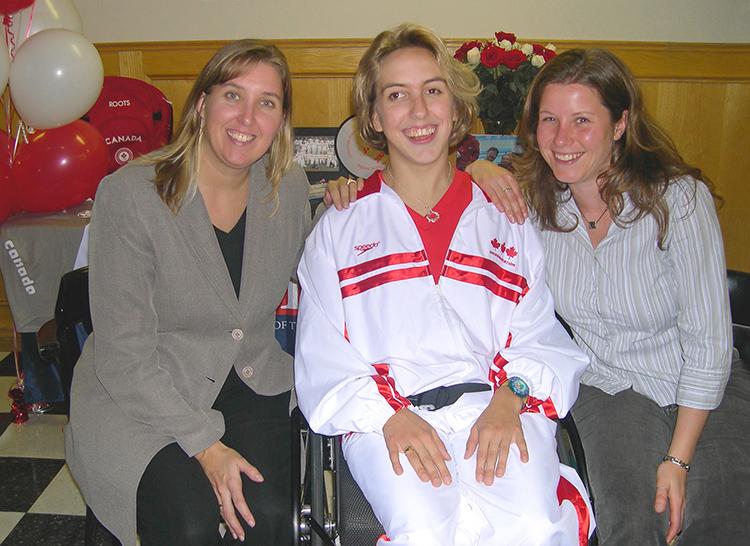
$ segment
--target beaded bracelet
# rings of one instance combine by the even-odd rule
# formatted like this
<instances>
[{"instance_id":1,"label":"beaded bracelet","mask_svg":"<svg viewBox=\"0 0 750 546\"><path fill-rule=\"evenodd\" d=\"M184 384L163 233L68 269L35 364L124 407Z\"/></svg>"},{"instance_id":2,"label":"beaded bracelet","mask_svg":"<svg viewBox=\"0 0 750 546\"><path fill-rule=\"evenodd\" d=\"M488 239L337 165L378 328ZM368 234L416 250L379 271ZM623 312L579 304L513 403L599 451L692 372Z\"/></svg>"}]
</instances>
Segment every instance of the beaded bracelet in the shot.
<instances>
[{"instance_id":1,"label":"beaded bracelet","mask_svg":"<svg viewBox=\"0 0 750 546\"><path fill-rule=\"evenodd\" d=\"M674 457L670 455L666 455L662 458L662 462L669 462L683 468L686 472L690 472L690 464L689 464L678 458Z\"/></svg>"}]
</instances>

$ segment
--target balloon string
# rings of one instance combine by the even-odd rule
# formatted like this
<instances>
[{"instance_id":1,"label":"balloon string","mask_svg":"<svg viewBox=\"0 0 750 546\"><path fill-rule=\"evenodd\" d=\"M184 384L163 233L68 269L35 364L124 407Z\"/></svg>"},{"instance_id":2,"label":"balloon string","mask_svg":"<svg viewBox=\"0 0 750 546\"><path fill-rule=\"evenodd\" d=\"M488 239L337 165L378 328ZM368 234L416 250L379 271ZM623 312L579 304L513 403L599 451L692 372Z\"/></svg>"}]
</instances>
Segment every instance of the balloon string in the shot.
<instances>
[{"instance_id":1,"label":"balloon string","mask_svg":"<svg viewBox=\"0 0 750 546\"><path fill-rule=\"evenodd\" d=\"M15 34L13 30L13 15L5 15L3 20L3 24L6 30L6 44L9 51L10 59L13 60L15 56L15 49L16 45L15 38Z\"/></svg>"},{"instance_id":2,"label":"balloon string","mask_svg":"<svg viewBox=\"0 0 750 546\"><path fill-rule=\"evenodd\" d=\"M29 18L26 29L25 36L26 39L30 36L32 25L33 18L36 4L36 2L34 2L31 7L31 9L29 14Z\"/></svg>"},{"instance_id":3,"label":"balloon string","mask_svg":"<svg viewBox=\"0 0 750 546\"><path fill-rule=\"evenodd\" d=\"M19 361L19 350L18 345L17 334L15 322L11 319L12 329L13 349L14 359L17 381L21 382L23 378L22 378Z\"/></svg>"}]
</instances>

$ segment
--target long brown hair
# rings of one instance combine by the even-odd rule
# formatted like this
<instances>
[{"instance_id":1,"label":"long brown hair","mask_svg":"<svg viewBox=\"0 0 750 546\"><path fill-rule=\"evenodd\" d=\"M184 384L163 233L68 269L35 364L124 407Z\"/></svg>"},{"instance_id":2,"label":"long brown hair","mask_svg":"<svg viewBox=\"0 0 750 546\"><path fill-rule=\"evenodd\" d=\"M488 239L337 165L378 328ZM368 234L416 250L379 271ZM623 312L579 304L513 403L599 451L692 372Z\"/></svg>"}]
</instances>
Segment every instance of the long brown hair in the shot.
<instances>
[{"instance_id":1,"label":"long brown hair","mask_svg":"<svg viewBox=\"0 0 750 546\"><path fill-rule=\"evenodd\" d=\"M170 144L142 158L143 162L156 165L154 184L158 194L175 215L184 203L192 198L197 190L196 179L203 130L199 108L200 99L213 88L237 77L249 66L262 62L273 66L280 75L283 92L283 122L268 152L266 175L272 188L268 198L278 200L278 187L282 177L292 165L293 152L291 115L292 101L290 72L285 56L277 47L245 38L228 44L215 53L199 74L187 98L178 130Z\"/></svg>"},{"instance_id":2,"label":"long brown hair","mask_svg":"<svg viewBox=\"0 0 750 546\"><path fill-rule=\"evenodd\" d=\"M665 197L670 182L681 176L690 176L705 183L716 199L712 184L698 168L688 165L680 155L673 141L663 129L659 127L644 108L641 92L631 72L618 57L606 50L593 48L568 50L549 61L535 78L526 100L519 130L519 140L525 152L513 162L517 176L538 219L540 228L557 231L571 231L576 226L562 226L558 223L557 206L561 199L571 198L567 186L559 182L541 155L536 138L540 103L545 88L550 84L580 84L594 89L609 112L611 121L616 123L627 111L627 124L623 136L615 142L610 167L599 175L598 180L600 195L618 225L625 225L636 221L650 214L655 218L658 228L657 244L662 248L667 234L669 212ZM634 214L626 218L621 217L626 192L634 207Z\"/></svg>"}]
</instances>

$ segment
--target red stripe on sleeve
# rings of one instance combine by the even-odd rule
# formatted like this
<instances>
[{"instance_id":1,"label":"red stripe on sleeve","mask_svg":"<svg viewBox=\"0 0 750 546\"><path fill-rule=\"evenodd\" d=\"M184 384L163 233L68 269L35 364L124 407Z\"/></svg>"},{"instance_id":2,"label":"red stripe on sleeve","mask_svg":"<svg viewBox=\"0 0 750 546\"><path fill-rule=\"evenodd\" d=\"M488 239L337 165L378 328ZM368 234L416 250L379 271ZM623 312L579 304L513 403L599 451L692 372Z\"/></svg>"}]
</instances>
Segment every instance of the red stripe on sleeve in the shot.
<instances>
[{"instance_id":1,"label":"red stripe on sleeve","mask_svg":"<svg viewBox=\"0 0 750 546\"><path fill-rule=\"evenodd\" d=\"M353 296L382 285L393 282L428 276L429 272L428 266L416 266L402 269L390 270L351 284L341 287L342 298Z\"/></svg>"},{"instance_id":2,"label":"red stripe on sleeve","mask_svg":"<svg viewBox=\"0 0 750 546\"><path fill-rule=\"evenodd\" d=\"M338 270L339 282L349 279L357 277L383 267L408 263L414 263L427 261L427 255L422 249L421 251L398 253L392 254L373 259L357 265Z\"/></svg>"},{"instance_id":3,"label":"red stripe on sleeve","mask_svg":"<svg viewBox=\"0 0 750 546\"><path fill-rule=\"evenodd\" d=\"M526 279L520 275L507 270L501 267L491 260L480 256L470 255L451 250L445 259L463 265L483 269L491 273L504 282L518 287L524 296L528 291L528 284Z\"/></svg>"},{"instance_id":4,"label":"red stripe on sleeve","mask_svg":"<svg viewBox=\"0 0 750 546\"><path fill-rule=\"evenodd\" d=\"M517 304L521 299L523 294L499 284L489 277L481 274L457 269L446 265L443 270L443 274L446 278L450 278L458 281L481 286L485 288L495 295Z\"/></svg>"},{"instance_id":5,"label":"red stripe on sleeve","mask_svg":"<svg viewBox=\"0 0 750 546\"><path fill-rule=\"evenodd\" d=\"M408 399L399 394L396 389L394 379L389 374L389 365L381 363L372 365L378 374L371 376L376 384L379 392L392 408L397 411L411 405Z\"/></svg>"},{"instance_id":6,"label":"red stripe on sleeve","mask_svg":"<svg viewBox=\"0 0 750 546\"><path fill-rule=\"evenodd\" d=\"M587 505L580 492L571 482L564 477L560 476L557 489L557 495L560 506L565 501L571 502L575 509L578 519L578 530L579 546L585 546L588 544L588 532L590 525L590 517Z\"/></svg>"}]
</instances>

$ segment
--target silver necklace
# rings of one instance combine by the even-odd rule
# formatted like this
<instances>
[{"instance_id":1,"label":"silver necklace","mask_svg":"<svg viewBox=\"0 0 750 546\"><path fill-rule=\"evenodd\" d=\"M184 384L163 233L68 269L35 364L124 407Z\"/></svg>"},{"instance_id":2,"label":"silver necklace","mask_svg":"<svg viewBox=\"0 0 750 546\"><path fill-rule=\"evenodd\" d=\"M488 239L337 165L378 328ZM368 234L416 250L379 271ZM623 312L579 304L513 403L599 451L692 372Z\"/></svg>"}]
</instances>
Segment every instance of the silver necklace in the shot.
<instances>
[{"instance_id":1,"label":"silver necklace","mask_svg":"<svg viewBox=\"0 0 750 546\"><path fill-rule=\"evenodd\" d=\"M430 223L437 223L440 219L440 214L432 207L428 205L423 201L416 196L412 196L427 212L422 216ZM449 166L448 181L449 185L453 177L453 167L449 160ZM395 176L391 173L390 166L386 169L392 182L396 182ZM394 190L396 189L394 186Z\"/></svg>"},{"instance_id":2,"label":"silver necklace","mask_svg":"<svg viewBox=\"0 0 750 546\"><path fill-rule=\"evenodd\" d=\"M594 221L588 220L586 220L588 229L590 230L594 230L597 228L598 224L602 219L608 210L608 208L605 208L605 209L601 214L598 219Z\"/></svg>"}]
</instances>

